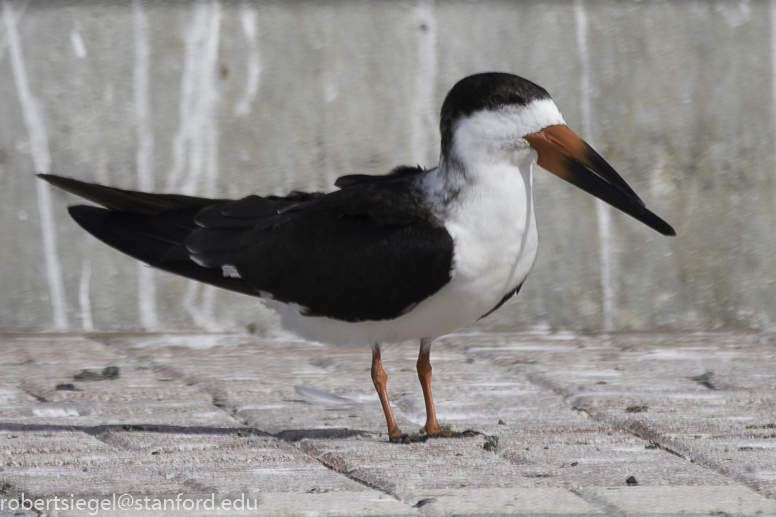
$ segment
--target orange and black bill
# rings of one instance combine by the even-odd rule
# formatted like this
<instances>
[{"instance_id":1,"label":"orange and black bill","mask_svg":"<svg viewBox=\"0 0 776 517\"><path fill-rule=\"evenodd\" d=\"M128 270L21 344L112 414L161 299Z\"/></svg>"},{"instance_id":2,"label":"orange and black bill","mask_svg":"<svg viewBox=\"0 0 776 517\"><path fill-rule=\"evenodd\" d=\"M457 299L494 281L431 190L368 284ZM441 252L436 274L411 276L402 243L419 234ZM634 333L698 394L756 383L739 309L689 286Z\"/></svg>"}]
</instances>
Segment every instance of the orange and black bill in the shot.
<instances>
[{"instance_id":1,"label":"orange and black bill","mask_svg":"<svg viewBox=\"0 0 776 517\"><path fill-rule=\"evenodd\" d=\"M644 203L616 171L593 149L565 125L553 125L524 137L538 154L538 165L583 190L635 218L663 235L673 236L677 233L669 224L647 209Z\"/></svg>"}]
</instances>

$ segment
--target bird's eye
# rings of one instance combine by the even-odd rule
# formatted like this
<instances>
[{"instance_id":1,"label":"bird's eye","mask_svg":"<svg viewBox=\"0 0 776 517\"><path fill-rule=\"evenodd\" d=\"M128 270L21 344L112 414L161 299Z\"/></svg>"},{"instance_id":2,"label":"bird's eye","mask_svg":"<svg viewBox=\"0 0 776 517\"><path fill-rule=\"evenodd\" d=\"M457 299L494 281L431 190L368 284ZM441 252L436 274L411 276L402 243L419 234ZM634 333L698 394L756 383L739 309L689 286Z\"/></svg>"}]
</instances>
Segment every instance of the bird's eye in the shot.
<instances>
[{"instance_id":1,"label":"bird's eye","mask_svg":"<svg viewBox=\"0 0 776 517\"><path fill-rule=\"evenodd\" d=\"M506 100L502 95L498 94L494 94L490 99L491 105L496 107L504 105L506 102Z\"/></svg>"}]
</instances>

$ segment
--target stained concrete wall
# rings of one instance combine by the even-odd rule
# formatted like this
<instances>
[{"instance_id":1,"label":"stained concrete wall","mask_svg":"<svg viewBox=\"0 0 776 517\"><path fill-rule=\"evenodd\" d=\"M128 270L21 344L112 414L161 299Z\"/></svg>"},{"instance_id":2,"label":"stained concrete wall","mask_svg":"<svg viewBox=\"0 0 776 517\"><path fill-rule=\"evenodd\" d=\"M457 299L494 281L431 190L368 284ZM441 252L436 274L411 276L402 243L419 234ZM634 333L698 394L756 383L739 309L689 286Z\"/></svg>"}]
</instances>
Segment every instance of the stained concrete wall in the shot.
<instances>
[{"instance_id":1,"label":"stained concrete wall","mask_svg":"<svg viewBox=\"0 0 776 517\"><path fill-rule=\"evenodd\" d=\"M227 197L301 189L330 189L337 175L386 172L396 164L435 164L438 154L437 114L446 91L462 76L484 70L504 70L528 77L549 89L568 122L620 171L651 208L675 226L680 236L666 239L615 210L597 208L594 199L538 169L535 178L540 250L536 267L519 297L480 325L500 329L547 327L571 330L765 328L776 324L776 231L776 183L774 179L774 88L776 4L762 1L461 1L195 2L3 2L0 37L0 330L158 330L199 329L271 332L277 321L259 302L144 268L86 235L66 215L65 207L76 200L33 179L34 172L50 172L121 187Z\"/></svg>"}]
</instances>

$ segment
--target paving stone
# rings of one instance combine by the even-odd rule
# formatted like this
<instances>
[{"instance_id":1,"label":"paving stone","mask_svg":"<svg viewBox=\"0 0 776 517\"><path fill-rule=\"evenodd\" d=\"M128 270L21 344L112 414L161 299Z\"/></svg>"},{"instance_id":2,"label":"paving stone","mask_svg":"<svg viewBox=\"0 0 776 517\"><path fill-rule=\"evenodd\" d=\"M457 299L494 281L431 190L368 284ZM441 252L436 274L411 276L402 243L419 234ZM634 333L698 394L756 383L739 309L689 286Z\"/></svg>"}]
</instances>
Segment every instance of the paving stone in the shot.
<instances>
[{"instance_id":1,"label":"paving stone","mask_svg":"<svg viewBox=\"0 0 776 517\"><path fill-rule=\"evenodd\" d=\"M0 394L7 393L0 403L0 422L33 425L87 426L133 424L201 425L206 426L234 426L238 423L226 413L214 406L210 395L176 380L160 375L141 362L125 355L101 342L84 338L55 336L47 339L43 337L5 337L0 352L0 365L3 369L6 391L0 385ZM118 377L109 380L80 381L73 378L85 370L99 374L107 367L118 367Z\"/></svg>"},{"instance_id":2,"label":"paving stone","mask_svg":"<svg viewBox=\"0 0 776 517\"><path fill-rule=\"evenodd\" d=\"M70 456L95 452L107 452L114 449L95 437L82 432L70 430L58 429L54 431L31 431L27 430L15 431L0 431L0 455L3 459L3 464L10 462L22 464L28 462L34 455L43 454Z\"/></svg>"},{"instance_id":3,"label":"paving stone","mask_svg":"<svg viewBox=\"0 0 776 517\"><path fill-rule=\"evenodd\" d=\"M718 473L661 451L649 442L613 426L593 421L567 418L505 426L498 435L499 439L496 454L513 464L517 474L531 480L531 486L546 486L576 488L588 486L626 486L628 477L634 476L640 485L719 485L734 484L734 481Z\"/></svg>"},{"instance_id":4,"label":"paving stone","mask_svg":"<svg viewBox=\"0 0 776 517\"><path fill-rule=\"evenodd\" d=\"M430 517L448 517L453 515L480 514L487 508L487 513L512 515L559 514L589 515L603 513L600 509L568 490L556 488L528 488L476 489L465 488L454 490L434 490L418 491L417 494L423 498L418 502L424 514Z\"/></svg>"},{"instance_id":5,"label":"paving stone","mask_svg":"<svg viewBox=\"0 0 776 517\"><path fill-rule=\"evenodd\" d=\"M138 455L124 454L94 437L80 432L58 430L54 432L0 432L0 460L3 466L0 472L0 480L11 487L4 492L25 493L30 496L65 495L80 493L108 494L114 492L153 493L160 490L186 490L183 486L173 481L167 481L156 469L147 467Z\"/></svg>"},{"instance_id":6,"label":"paving stone","mask_svg":"<svg viewBox=\"0 0 776 517\"><path fill-rule=\"evenodd\" d=\"M102 439L122 450L131 451L151 462L154 469L167 479L172 479L186 487L188 492L205 493L261 493L280 492L321 493L339 491L357 492L371 491L362 485L332 471L296 447L271 437L247 435L239 430L229 435L187 435L168 433L140 432L110 432Z\"/></svg>"},{"instance_id":7,"label":"paving stone","mask_svg":"<svg viewBox=\"0 0 776 517\"><path fill-rule=\"evenodd\" d=\"M424 443L400 444L388 443L383 440L304 440L299 445L302 450L335 470L385 492L397 494L404 500L418 502L413 492L418 489L471 488L507 488L515 485L514 472L510 464L482 448L482 436L468 438L446 439L430 439Z\"/></svg>"},{"instance_id":8,"label":"paving stone","mask_svg":"<svg viewBox=\"0 0 776 517\"><path fill-rule=\"evenodd\" d=\"M249 430L237 428L211 429L207 428L195 429L189 433L175 432L176 427L167 432L144 431L134 432L127 432L119 429L106 432L100 436L100 441L122 450L134 451L147 453L158 451L165 453L180 453L240 449L262 445L279 444L277 440L270 437L254 434Z\"/></svg>"},{"instance_id":9,"label":"paving stone","mask_svg":"<svg viewBox=\"0 0 776 517\"><path fill-rule=\"evenodd\" d=\"M81 339L68 339L59 337L50 339L14 338L4 338L0 362L4 372L4 381L16 384L40 401L57 403L99 401L163 400L187 398L209 402L208 397L199 391L171 383L171 379L157 375L148 367L135 359L119 353L115 349L93 340ZM85 370L94 373L98 379L106 367L118 367L117 376L106 380L83 381L75 378Z\"/></svg>"},{"instance_id":10,"label":"paving stone","mask_svg":"<svg viewBox=\"0 0 776 517\"><path fill-rule=\"evenodd\" d=\"M635 486L620 488L591 488L586 491L599 497L629 514L683 514L690 513L710 515L730 515L776 513L776 501L764 497L742 486L659 487L647 487Z\"/></svg>"},{"instance_id":11,"label":"paving stone","mask_svg":"<svg viewBox=\"0 0 776 517\"><path fill-rule=\"evenodd\" d=\"M682 440L670 442L671 447L682 452L695 461L724 474L728 477L757 490L765 496L776 497L776 442L772 439L728 440L722 439Z\"/></svg>"},{"instance_id":12,"label":"paving stone","mask_svg":"<svg viewBox=\"0 0 776 517\"><path fill-rule=\"evenodd\" d=\"M28 466L7 467L0 477L12 493L24 493L30 496L41 496L83 494L106 495L116 493L146 494L187 492L191 490L176 481L166 479L144 461L133 456L134 455L106 454L83 455L76 457L63 457L59 455L38 455L26 461Z\"/></svg>"},{"instance_id":13,"label":"paving stone","mask_svg":"<svg viewBox=\"0 0 776 517\"><path fill-rule=\"evenodd\" d=\"M204 426L227 427L238 425L238 422L213 406L203 401L179 400L160 401L136 400L127 402L109 402L28 404L8 406L0 406L0 421L31 426L73 426L86 427L102 425L125 425L162 424L184 426Z\"/></svg>"}]
</instances>

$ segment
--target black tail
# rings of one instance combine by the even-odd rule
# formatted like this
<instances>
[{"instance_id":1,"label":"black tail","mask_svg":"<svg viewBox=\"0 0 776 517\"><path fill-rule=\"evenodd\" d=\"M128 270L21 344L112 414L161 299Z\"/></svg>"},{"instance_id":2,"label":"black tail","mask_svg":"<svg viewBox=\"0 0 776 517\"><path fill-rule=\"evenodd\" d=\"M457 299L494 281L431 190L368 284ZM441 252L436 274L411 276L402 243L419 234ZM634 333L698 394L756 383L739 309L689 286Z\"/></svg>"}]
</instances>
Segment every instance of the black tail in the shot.
<instances>
[{"instance_id":1,"label":"black tail","mask_svg":"<svg viewBox=\"0 0 776 517\"><path fill-rule=\"evenodd\" d=\"M220 200L173 194L154 194L136 191L125 190L81 181L49 174L37 174L38 177L61 189L103 206L112 210L149 215L157 215L169 210L191 207L202 207L224 200Z\"/></svg>"},{"instance_id":2,"label":"black tail","mask_svg":"<svg viewBox=\"0 0 776 517\"><path fill-rule=\"evenodd\" d=\"M114 248L153 267L223 288L256 296L256 291L238 278L224 277L221 268L205 268L191 261L184 243L189 234L199 228L193 218L205 207L226 202L225 201L179 195L157 194L123 190L52 175L38 175L44 180L62 189L90 200L108 208L80 205L68 207L69 213L78 224L93 236Z\"/></svg>"}]
</instances>

